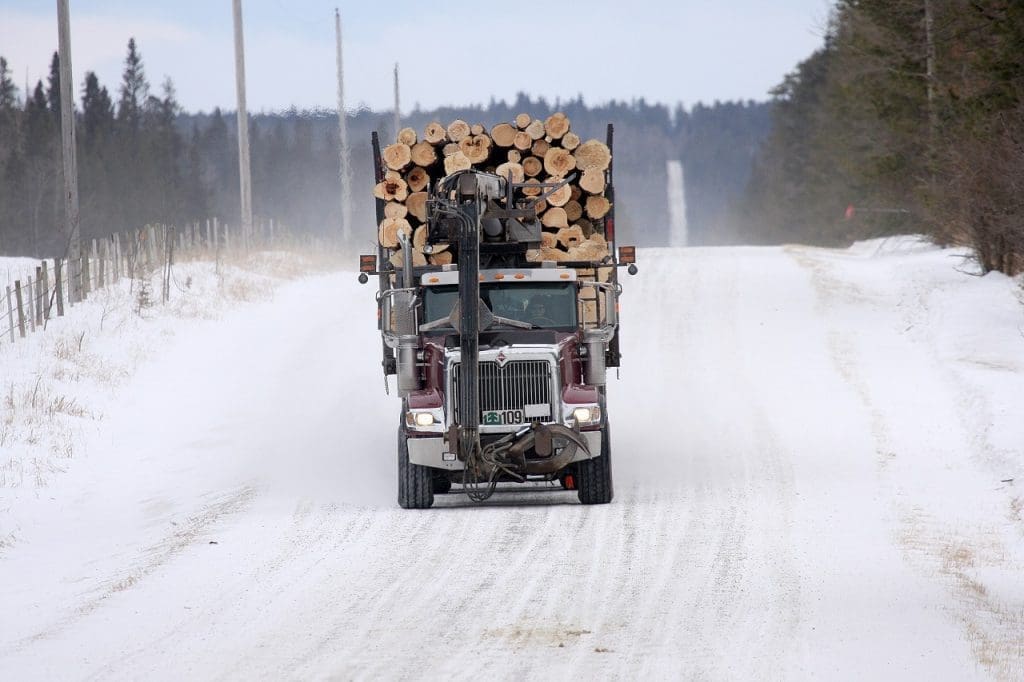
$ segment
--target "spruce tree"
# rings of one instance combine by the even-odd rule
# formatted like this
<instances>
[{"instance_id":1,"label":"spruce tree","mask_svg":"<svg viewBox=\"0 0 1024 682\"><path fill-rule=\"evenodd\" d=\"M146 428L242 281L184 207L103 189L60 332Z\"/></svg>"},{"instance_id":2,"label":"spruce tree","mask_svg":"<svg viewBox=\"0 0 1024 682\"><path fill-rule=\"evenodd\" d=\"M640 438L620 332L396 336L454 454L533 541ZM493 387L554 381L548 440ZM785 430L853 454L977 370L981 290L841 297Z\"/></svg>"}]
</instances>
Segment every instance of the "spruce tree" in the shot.
<instances>
[{"instance_id":1,"label":"spruce tree","mask_svg":"<svg viewBox=\"0 0 1024 682\"><path fill-rule=\"evenodd\" d=\"M18 89L11 77L11 73L7 61L4 57L0 56L0 112L9 112L15 109L17 105L17 101Z\"/></svg>"},{"instance_id":2,"label":"spruce tree","mask_svg":"<svg viewBox=\"0 0 1024 682\"><path fill-rule=\"evenodd\" d=\"M85 146L95 146L99 140L109 134L112 129L114 120L114 107L106 87L101 87L95 73L91 71L86 73L82 94L82 127Z\"/></svg>"},{"instance_id":3,"label":"spruce tree","mask_svg":"<svg viewBox=\"0 0 1024 682\"><path fill-rule=\"evenodd\" d=\"M140 123L143 106L149 97L149 85L146 79L141 55L138 51L134 37L130 38L128 44L128 52L125 59L125 66L122 78L117 116L119 121L126 124L133 130L137 130Z\"/></svg>"}]
</instances>

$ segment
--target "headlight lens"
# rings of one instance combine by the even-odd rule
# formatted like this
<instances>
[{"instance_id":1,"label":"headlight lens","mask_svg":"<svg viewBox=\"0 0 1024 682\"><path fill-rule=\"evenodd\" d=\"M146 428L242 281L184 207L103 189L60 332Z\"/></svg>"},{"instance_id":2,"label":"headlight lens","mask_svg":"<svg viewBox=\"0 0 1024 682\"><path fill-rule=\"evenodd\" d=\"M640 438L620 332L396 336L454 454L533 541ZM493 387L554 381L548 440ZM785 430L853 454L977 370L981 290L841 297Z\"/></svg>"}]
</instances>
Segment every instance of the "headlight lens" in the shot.
<instances>
[{"instance_id":1,"label":"headlight lens","mask_svg":"<svg viewBox=\"0 0 1024 682\"><path fill-rule=\"evenodd\" d=\"M583 426L593 425L600 422L601 418L601 409L597 406L591 406L589 407L577 407L573 409L572 415L578 425Z\"/></svg>"},{"instance_id":2,"label":"headlight lens","mask_svg":"<svg viewBox=\"0 0 1024 682\"><path fill-rule=\"evenodd\" d=\"M405 423L408 428L427 428L433 426L441 421L439 417L434 415L431 410L416 410L405 412Z\"/></svg>"}]
</instances>

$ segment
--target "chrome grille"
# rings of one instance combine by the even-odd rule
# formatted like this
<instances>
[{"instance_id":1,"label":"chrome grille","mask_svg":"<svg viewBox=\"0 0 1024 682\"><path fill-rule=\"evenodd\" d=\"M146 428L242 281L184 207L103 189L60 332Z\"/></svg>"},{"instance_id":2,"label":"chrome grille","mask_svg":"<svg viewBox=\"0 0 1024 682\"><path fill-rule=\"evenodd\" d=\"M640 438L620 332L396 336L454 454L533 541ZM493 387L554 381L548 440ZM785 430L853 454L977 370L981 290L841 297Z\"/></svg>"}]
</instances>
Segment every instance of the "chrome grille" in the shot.
<instances>
[{"instance_id":1,"label":"chrome grille","mask_svg":"<svg viewBox=\"0 0 1024 682\"><path fill-rule=\"evenodd\" d=\"M520 360L508 362L503 368L493 361L479 362L480 391L480 402L481 412L496 410L514 410L523 409L526 405L545 404L554 409L551 400L551 390L552 368L549 362L541 360ZM456 422L460 422L459 407L459 378L461 363L452 365L451 384L452 405ZM527 417L526 422L550 420L554 418L553 413L546 417Z\"/></svg>"}]
</instances>

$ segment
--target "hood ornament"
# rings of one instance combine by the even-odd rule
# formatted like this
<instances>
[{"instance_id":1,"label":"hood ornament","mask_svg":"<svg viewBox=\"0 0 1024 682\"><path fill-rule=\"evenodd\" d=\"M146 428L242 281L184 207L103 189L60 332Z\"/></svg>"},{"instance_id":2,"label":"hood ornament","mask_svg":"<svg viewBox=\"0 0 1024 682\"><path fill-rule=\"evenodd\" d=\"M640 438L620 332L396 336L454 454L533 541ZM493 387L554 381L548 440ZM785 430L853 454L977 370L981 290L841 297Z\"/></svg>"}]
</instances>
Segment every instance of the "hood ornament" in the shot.
<instances>
[{"instance_id":1,"label":"hood ornament","mask_svg":"<svg viewBox=\"0 0 1024 682\"><path fill-rule=\"evenodd\" d=\"M497 363L498 367L503 369L507 363L508 359L503 350L499 352L496 358Z\"/></svg>"}]
</instances>

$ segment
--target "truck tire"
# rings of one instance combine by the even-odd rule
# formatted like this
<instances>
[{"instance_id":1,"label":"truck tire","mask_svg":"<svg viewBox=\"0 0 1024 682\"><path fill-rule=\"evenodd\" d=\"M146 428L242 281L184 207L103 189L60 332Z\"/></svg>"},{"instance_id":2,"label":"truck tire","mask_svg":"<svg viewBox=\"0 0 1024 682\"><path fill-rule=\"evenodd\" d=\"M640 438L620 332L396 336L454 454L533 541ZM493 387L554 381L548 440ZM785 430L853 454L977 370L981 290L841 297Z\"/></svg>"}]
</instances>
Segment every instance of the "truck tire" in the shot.
<instances>
[{"instance_id":1,"label":"truck tire","mask_svg":"<svg viewBox=\"0 0 1024 682\"><path fill-rule=\"evenodd\" d=\"M598 457L576 463L576 473L575 482L578 492L578 498L581 504L605 504L611 502L613 495L612 466L609 428L607 424L601 431L601 451Z\"/></svg>"},{"instance_id":2,"label":"truck tire","mask_svg":"<svg viewBox=\"0 0 1024 682\"><path fill-rule=\"evenodd\" d=\"M407 509L425 509L432 506L434 499L434 473L430 468L410 463L409 459L406 430L399 426L398 435L398 502L401 507Z\"/></svg>"}]
</instances>

